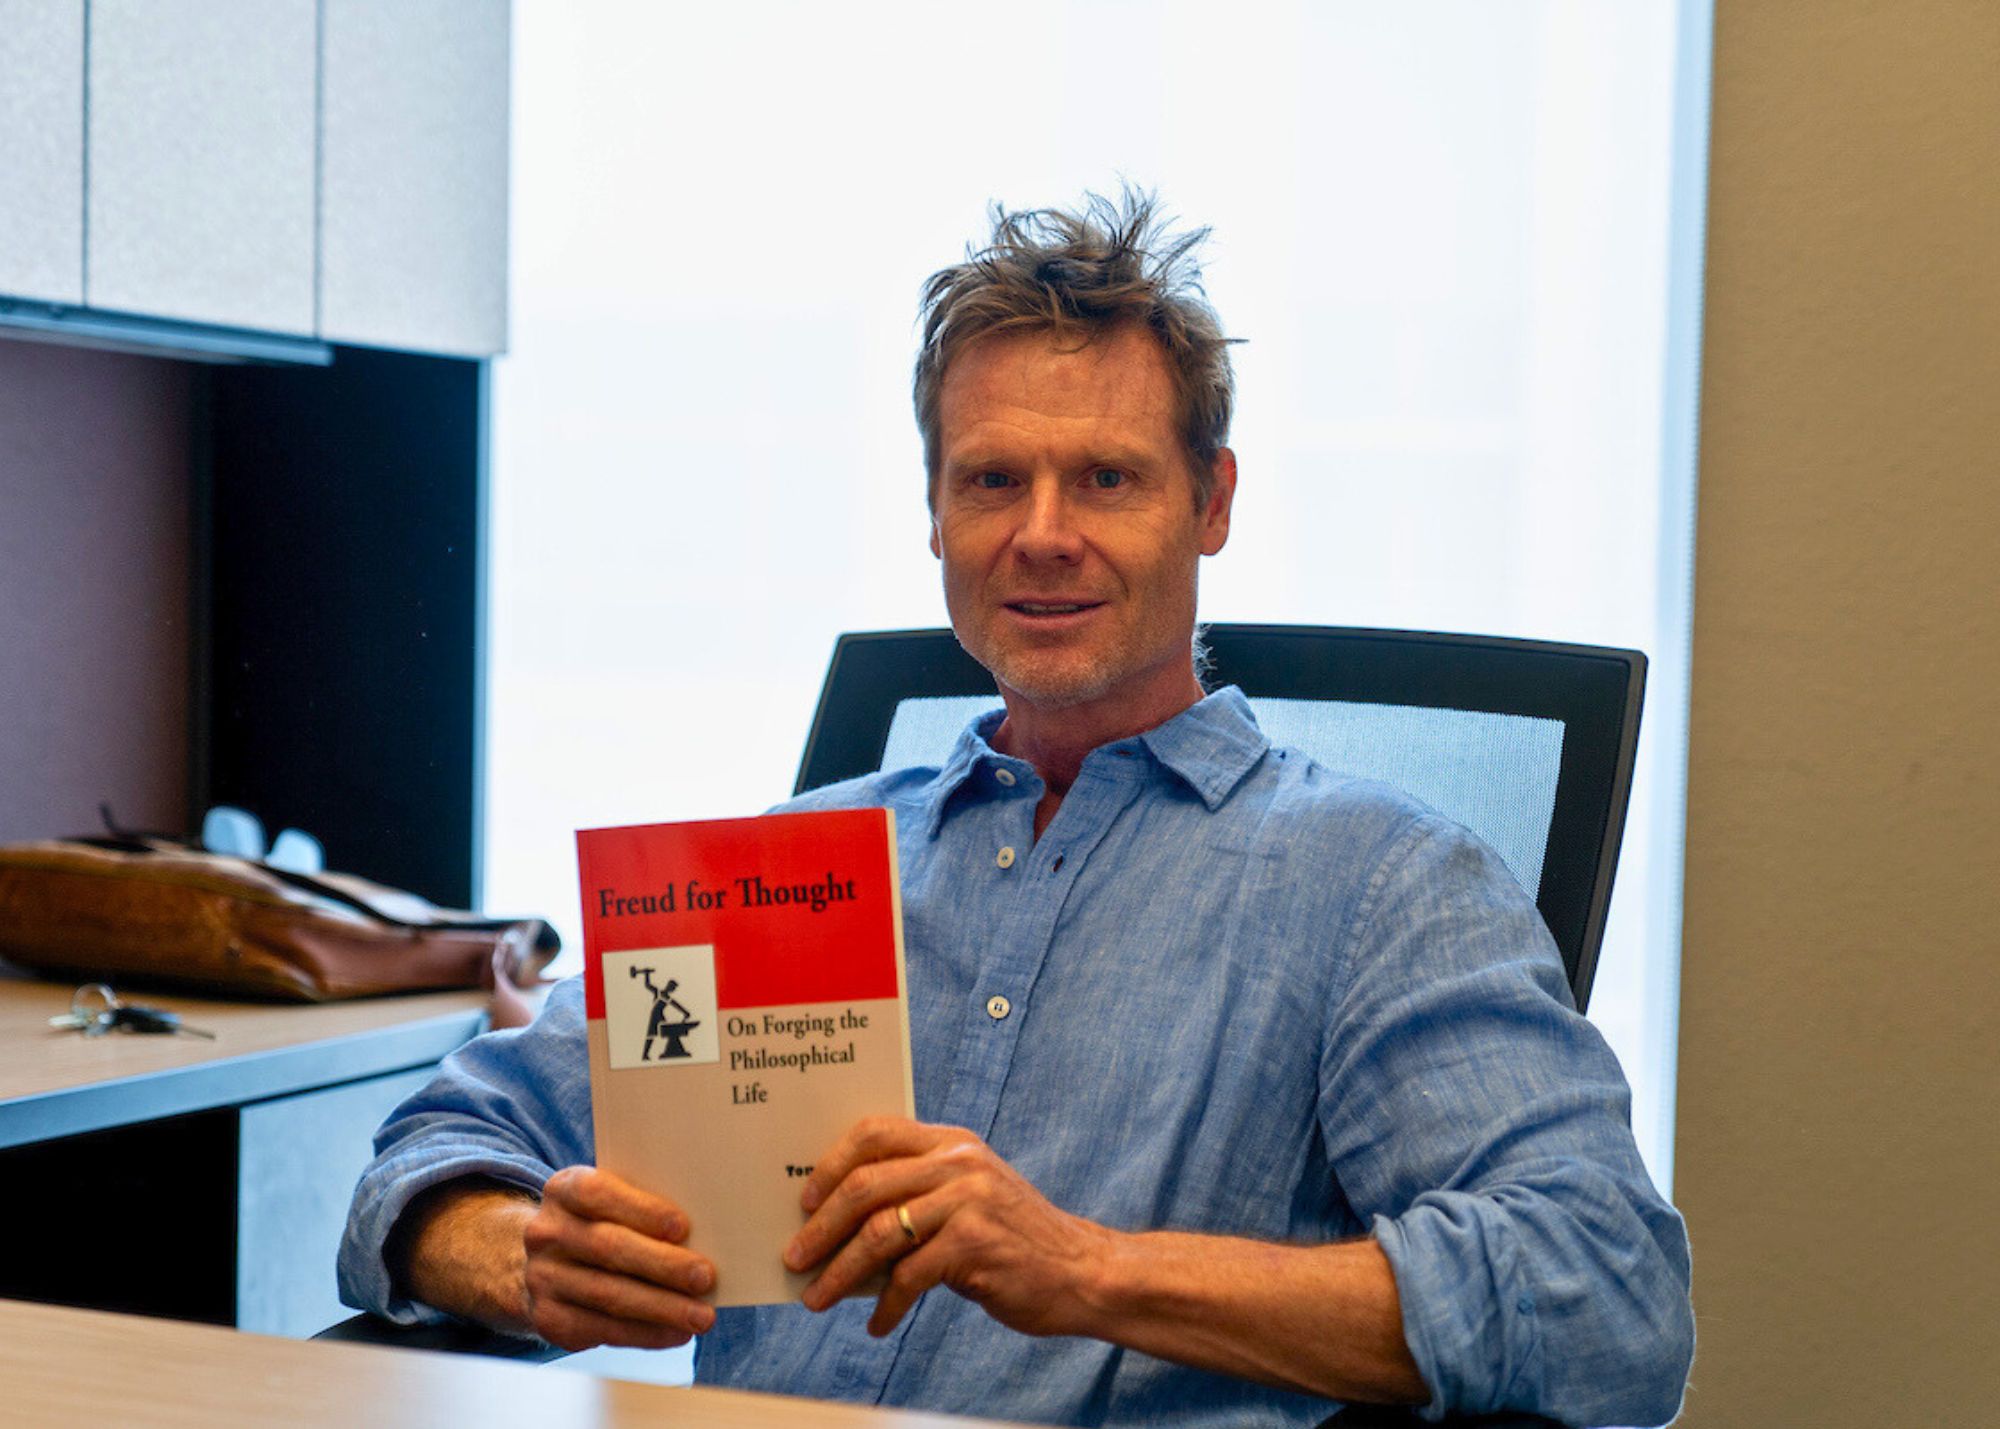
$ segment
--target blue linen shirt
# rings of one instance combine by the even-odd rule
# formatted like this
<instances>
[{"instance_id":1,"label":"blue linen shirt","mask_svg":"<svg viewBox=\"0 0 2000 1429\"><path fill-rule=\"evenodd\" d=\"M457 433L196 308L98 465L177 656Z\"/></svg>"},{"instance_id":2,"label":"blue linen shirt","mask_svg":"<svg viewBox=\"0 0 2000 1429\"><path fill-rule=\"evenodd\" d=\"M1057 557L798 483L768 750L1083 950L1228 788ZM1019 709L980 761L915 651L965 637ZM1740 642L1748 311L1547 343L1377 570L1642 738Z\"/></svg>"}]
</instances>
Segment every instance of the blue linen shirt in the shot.
<instances>
[{"instance_id":1,"label":"blue linen shirt","mask_svg":"<svg viewBox=\"0 0 2000 1429\"><path fill-rule=\"evenodd\" d=\"M1031 765L990 748L997 711L964 731L945 765L871 776L808 794L783 809L887 805L897 814L918 1117L972 1128L1061 1208L1117 1229L1186 1229L1306 1244L1372 1233L1394 1267L1408 1345L1433 1395L1428 1412L1524 1407L1574 1422L1664 1423L1677 1409L1692 1352L1688 1249L1682 1220L1652 1187L1629 1132L1629 1093L1612 1053L1571 1003L1559 956L1530 900L1493 853L1465 831L1387 786L1346 779L1263 739L1240 692L1225 689L1149 732L1094 750L1039 840L1032 823L1043 786ZM724 1310L697 1352L698 1382L1058 1423L1313 1424L1335 1406L1088 1339L1023 1337L941 1288L881 1341L864 1334L868 1305L851 1301L817 1317L794 1305ZM560 985L534 1026L473 1041L386 1122L357 1194L339 1269L347 1302L407 1321L434 1314L397 1296L381 1260L387 1235L410 1198L433 1183L479 1174L537 1191L554 1168L594 1160L581 987Z\"/></svg>"}]
</instances>

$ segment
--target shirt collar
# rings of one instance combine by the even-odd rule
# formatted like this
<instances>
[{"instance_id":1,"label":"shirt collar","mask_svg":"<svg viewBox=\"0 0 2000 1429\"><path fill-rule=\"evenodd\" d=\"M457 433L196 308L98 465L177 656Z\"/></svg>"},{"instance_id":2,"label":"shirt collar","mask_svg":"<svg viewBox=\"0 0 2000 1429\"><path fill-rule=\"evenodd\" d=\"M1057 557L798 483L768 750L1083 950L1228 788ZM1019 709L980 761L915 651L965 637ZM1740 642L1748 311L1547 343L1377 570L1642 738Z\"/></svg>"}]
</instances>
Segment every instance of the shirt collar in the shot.
<instances>
[{"instance_id":1,"label":"shirt collar","mask_svg":"<svg viewBox=\"0 0 2000 1429\"><path fill-rule=\"evenodd\" d=\"M1154 758L1188 784L1212 812L1223 802L1270 747L1240 689L1230 685L1211 694L1181 714L1137 737Z\"/></svg>"},{"instance_id":2,"label":"shirt collar","mask_svg":"<svg viewBox=\"0 0 2000 1429\"><path fill-rule=\"evenodd\" d=\"M1221 805L1271 745L1257 724L1247 700L1238 687L1230 686L1214 692L1170 720L1129 740L1114 743L1143 747L1160 766L1186 783L1211 812ZM999 765L1025 771L1024 762L996 752L989 742L1004 717L1005 709L983 712L962 730L928 792L927 837L936 839L949 801L983 767Z\"/></svg>"},{"instance_id":3,"label":"shirt collar","mask_svg":"<svg viewBox=\"0 0 2000 1429\"><path fill-rule=\"evenodd\" d=\"M986 763L1012 762L992 749L988 740L1005 717L1004 708L986 711L975 717L959 734L949 755L930 786L926 816L926 832L929 839L937 839L945 810L954 795Z\"/></svg>"}]
</instances>

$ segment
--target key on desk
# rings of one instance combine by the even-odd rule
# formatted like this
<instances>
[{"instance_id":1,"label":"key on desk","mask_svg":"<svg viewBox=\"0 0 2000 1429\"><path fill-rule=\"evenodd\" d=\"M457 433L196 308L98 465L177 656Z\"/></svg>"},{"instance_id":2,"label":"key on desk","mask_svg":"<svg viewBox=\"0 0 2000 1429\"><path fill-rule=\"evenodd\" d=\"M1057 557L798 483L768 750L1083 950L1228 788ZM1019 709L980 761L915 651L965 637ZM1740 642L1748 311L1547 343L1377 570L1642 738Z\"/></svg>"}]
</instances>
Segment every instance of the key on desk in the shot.
<instances>
[{"instance_id":1,"label":"key on desk","mask_svg":"<svg viewBox=\"0 0 2000 1429\"><path fill-rule=\"evenodd\" d=\"M178 1014L167 1010L138 1004L122 1004L99 1016L108 1020L108 1030L150 1034L178 1034L216 1040L213 1032L185 1025Z\"/></svg>"},{"instance_id":2,"label":"key on desk","mask_svg":"<svg viewBox=\"0 0 2000 1429\"><path fill-rule=\"evenodd\" d=\"M50 1027L60 1030L80 1030L86 1038L96 1038L114 1030L144 1034L180 1034L215 1040L215 1033L184 1025L177 1013L147 1005L126 1003L105 983L92 983L79 988L73 998L70 1012L49 1018ZM103 1004L94 1010L88 1006L93 1001Z\"/></svg>"}]
</instances>

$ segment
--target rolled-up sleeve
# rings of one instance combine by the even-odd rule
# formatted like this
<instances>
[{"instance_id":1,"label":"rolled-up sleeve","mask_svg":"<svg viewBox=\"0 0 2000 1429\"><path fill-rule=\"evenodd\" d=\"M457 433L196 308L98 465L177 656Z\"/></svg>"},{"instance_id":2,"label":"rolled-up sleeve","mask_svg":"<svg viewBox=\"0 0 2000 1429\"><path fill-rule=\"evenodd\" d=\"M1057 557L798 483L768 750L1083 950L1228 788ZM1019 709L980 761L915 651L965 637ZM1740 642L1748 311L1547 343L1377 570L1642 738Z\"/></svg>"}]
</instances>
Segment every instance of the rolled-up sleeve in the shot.
<instances>
[{"instance_id":1,"label":"rolled-up sleeve","mask_svg":"<svg viewBox=\"0 0 2000 1429\"><path fill-rule=\"evenodd\" d=\"M572 978L554 987L540 1016L526 1029L486 1034L447 1056L434 1079L396 1109L375 1136L375 1157L357 1185L339 1255L338 1280L343 1302L406 1323L442 1318L436 1312L398 1295L384 1261L384 1248L395 1224L413 1198L432 1186L467 1177L488 1178L538 1193L554 1169L595 1160L581 980Z\"/></svg>"},{"instance_id":2,"label":"rolled-up sleeve","mask_svg":"<svg viewBox=\"0 0 2000 1429\"><path fill-rule=\"evenodd\" d=\"M1560 958L1533 905L1494 854L1450 822L1425 817L1394 840L1353 913L1352 958L1339 982L1321 1063L1322 1127L1339 1187L1386 1253L1395 1273L1408 1345L1434 1396L1426 1411L1526 1409L1575 1423L1662 1424L1677 1413L1693 1352L1689 1250L1682 1218L1654 1189L1630 1133L1630 1093L1614 1056L1594 1027L1573 1010Z\"/></svg>"}]
</instances>

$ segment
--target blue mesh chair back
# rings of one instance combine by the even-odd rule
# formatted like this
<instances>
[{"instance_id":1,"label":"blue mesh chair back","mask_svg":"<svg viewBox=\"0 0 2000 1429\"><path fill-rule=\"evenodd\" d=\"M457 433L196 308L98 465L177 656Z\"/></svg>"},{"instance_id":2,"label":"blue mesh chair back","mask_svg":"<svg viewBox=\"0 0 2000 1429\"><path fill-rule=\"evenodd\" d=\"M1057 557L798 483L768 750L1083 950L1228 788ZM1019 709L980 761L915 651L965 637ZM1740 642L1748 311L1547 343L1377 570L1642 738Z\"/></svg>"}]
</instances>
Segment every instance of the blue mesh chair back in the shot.
<instances>
[{"instance_id":1,"label":"blue mesh chair back","mask_svg":"<svg viewBox=\"0 0 2000 1429\"><path fill-rule=\"evenodd\" d=\"M1578 1008L1587 1005L1615 871L1637 741L1646 662L1637 651L1484 637L1338 628L1215 624L1206 628L1211 686L1238 685L1272 742L1301 750L1331 770L1392 783L1485 839L1532 897L1560 948ZM969 719L1000 704L991 678L943 629L842 635L836 645L796 784L797 792L881 769L939 764Z\"/></svg>"}]
</instances>

